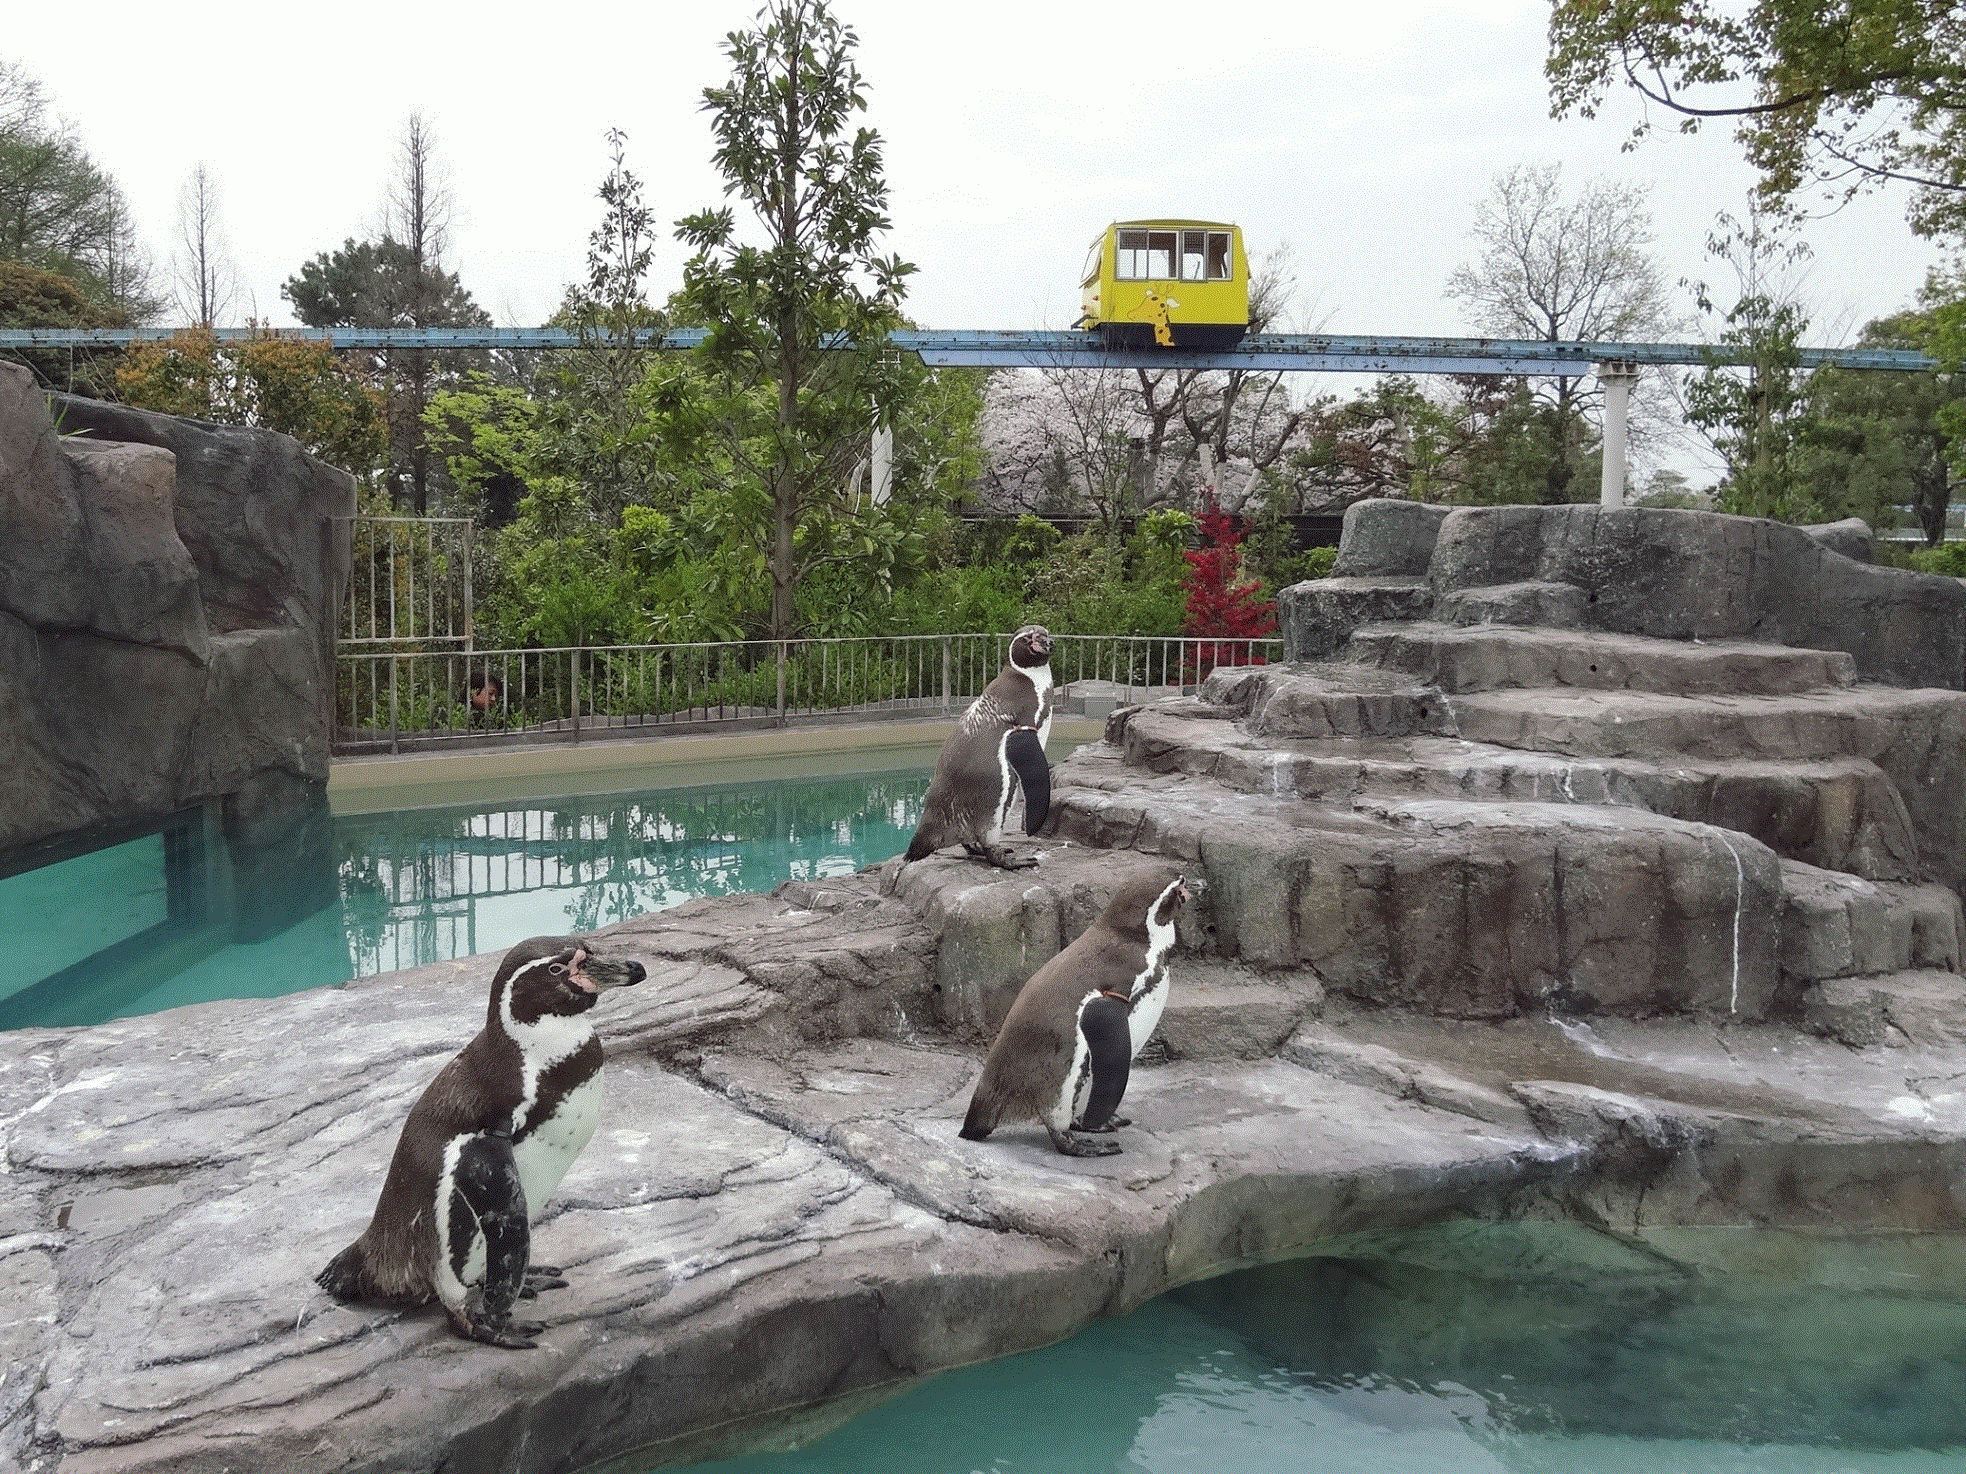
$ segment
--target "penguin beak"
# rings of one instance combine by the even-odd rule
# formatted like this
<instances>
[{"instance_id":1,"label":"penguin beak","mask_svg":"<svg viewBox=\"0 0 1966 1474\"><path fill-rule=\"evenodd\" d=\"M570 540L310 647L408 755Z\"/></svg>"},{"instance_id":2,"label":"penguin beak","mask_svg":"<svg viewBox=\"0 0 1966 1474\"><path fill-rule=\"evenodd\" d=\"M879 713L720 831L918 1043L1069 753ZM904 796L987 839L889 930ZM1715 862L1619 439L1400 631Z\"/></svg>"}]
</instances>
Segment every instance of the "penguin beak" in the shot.
<instances>
[{"instance_id":1,"label":"penguin beak","mask_svg":"<svg viewBox=\"0 0 1966 1474\"><path fill-rule=\"evenodd\" d=\"M614 960L597 957L583 950L577 952L568 976L569 981L588 993L595 994L609 988L634 985L644 980L647 971L641 963L633 960Z\"/></svg>"}]
</instances>

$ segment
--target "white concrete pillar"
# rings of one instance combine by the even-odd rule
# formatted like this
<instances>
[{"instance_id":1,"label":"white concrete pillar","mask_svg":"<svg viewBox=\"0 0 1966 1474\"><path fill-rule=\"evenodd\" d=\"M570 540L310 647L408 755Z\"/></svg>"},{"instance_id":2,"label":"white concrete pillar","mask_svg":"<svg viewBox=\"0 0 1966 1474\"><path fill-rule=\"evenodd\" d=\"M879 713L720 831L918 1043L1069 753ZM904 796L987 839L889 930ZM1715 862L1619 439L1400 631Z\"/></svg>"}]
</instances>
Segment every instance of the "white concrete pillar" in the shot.
<instances>
[{"instance_id":1,"label":"white concrete pillar","mask_svg":"<svg viewBox=\"0 0 1966 1474\"><path fill-rule=\"evenodd\" d=\"M885 505L891 497L893 433L889 424L877 421L872 434L871 457L870 500L874 506Z\"/></svg>"},{"instance_id":2,"label":"white concrete pillar","mask_svg":"<svg viewBox=\"0 0 1966 1474\"><path fill-rule=\"evenodd\" d=\"M1623 506L1627 471L1627 429L1630 387L1639 374L1638 364L1626 361L1603 361L1594 367L1604 393L1600 506L1614 510Z\"/></svg>"}]
</instances>

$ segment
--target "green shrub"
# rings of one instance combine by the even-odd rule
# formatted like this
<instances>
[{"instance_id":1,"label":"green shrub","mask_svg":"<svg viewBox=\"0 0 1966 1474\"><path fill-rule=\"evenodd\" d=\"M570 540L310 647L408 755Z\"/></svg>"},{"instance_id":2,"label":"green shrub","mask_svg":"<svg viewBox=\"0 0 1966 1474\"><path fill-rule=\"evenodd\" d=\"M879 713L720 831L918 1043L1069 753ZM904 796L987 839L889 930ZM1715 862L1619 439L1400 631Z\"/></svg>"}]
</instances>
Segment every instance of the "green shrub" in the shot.
<instances>
[{"instance_id":1,"label":"green shrub","mask_svg":"<svg viewBox=\"0 0 1966 1474\"><path fill-rule=\"evenodd\" d=\"M1966 578L1966 542L1954 541L1931 548L1922 548L1911 551L1908 556L1909 565L1918 571L1956 577Z\"/></svg>"}]
</instances>

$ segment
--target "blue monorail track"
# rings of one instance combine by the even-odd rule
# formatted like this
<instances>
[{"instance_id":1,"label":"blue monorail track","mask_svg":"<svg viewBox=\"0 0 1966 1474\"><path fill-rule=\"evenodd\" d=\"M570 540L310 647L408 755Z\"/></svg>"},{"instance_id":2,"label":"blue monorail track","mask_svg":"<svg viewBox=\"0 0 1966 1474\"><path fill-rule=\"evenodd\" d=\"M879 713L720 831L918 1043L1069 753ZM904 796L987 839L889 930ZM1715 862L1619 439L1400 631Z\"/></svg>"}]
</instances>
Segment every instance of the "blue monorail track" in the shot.
<instances>
[{"instance_id":1,"label":"blue monorail track","mask_svg":"<svg viewBox=\"0 0 1966 1474\"><path fill-rule=\"evenodd\" d=\"M1235 349L1203 352L1172 349L1109 350L1096 335L1084 331L907 329L889 333L887 343L933 366L1217 370L1263 373L1285 371L1578 376L1606 364L1636 366L1743 364L1751 360L1745 351L1691 343L1635 343L1314 334L1250 334ZM565 328L231 328L212 331L221 343L264 337L325 342L337 349L478 349L524 351L617 347L615 338ZM0 350L112 348L170 341L185 330L170 328L92 329L0 328ZM1933 358L1913 350L1866 348L1802 348L1797 352L1799 366L1908 371L1936 369ZM694 350L709 336L701 329L643 330L635 341L644 348L676 351Z\"/></svg>"}]
</instances>

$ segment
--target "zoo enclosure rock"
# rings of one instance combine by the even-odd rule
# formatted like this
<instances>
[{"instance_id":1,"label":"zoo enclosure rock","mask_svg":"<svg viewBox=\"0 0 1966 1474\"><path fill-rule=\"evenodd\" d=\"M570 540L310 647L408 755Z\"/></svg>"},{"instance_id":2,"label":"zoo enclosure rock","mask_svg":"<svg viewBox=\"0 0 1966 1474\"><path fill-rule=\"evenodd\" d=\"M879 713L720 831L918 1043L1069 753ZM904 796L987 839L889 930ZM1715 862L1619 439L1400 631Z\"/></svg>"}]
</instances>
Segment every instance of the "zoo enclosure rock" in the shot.
<instances>
[{"instance_id":1,"label":"zoo enclosure rock","mask_svg":"<svg viewBox=\"0 0 1966 1474\"><path fill-rule=\"evenodd\" d=\"M0 1454L39 1471L406 1470L447 1466L531 1474L719 1454L738 1431L899 1388L916 1376L1049 1341L1181 1282L1351 1232L1461 1214L1569 1216L1638 1237L1660 1224L1750 1223L1818 1229L1966 1227L1966 1107L1957 856L1943 831L1960 766L1959 690L1882 681L1862 649L1734 632L1720 649L1588 625L1589 591L1538 560L1504 595L1454 604L1574 622L1470 628L1436 608L1432 573L1404 563L1395 628L1346 630L1319 662L1217 673L1198 695L1114 713L1106 737L1060 765L1037 869L1007 874L948 856L635 918L609 933L651 965L650 983L602 1002L609 1098L600 1130L538 1225L540 1253L569 1268L572 1287L537 1301L547 1344L522 1356L457 1341L435 1314L332 1305L308 1278L363 1223L408 1102L481 1019L489 957L288 999L211 1004L94 1029L0 1034L0 1278L21 1312L0 1327ZM981 1053L1019 983L1085 923L1131 866L1182 859L1202 892L1182 916L1168 1014L1129 1086L1121 1157L1061 1159L1034 1122L972 1144L956 1134Z\"/></svg>"},{"instance_id":2,"label":"zoo enclosure rock","mask_svg":"<svg viewBox=\"0 0 1966 1474\"><path fill-rule=\"evenodd\" d=\"M1937 1040L1859 1051L1764 1024L1602 1018L1564 1030L1537 1018L1470 1027L1384 1009L1359 1012L1302 976L1209 958L1206 925L1185 936L1165 1028L1171 1059L1136 1067L1123 1156L1084 1163L1058 1157L1034 1123L974 1144L956 1136L979 1054L905 1018L889 1034L846 1033L861 992L897 989L931 1008L932 950L873 873L757 897L702 902L611 928L610 943L652 963L651 985L608 996L599 1023L611 1051L603 1124L538 1225L537 1245L573 1282L530 1306L549 1326L540 1351L519 1355L457 1340L435 1312L336 1305L309 1278L364 1220L409 1101L480 1020L491 957L447 963L285 999L217 1002L99 1027L0 1034L0 1273L17 1313L0 1326L0 1457L32 1471L204 1474L229 1469L559 1471L724 1453L737 1434L841 1397L876 1398L932 1371L1048 1342L1187 1280L1347 1233L1470 1213L1582 1214L1640 1234L1649 1224L1724 1221L1959 1226L1966 1105L1921 1083L1966 1071L1961 1045ZM946 859L916 883L968 890L977 867ZM1047 840L1064 875L1094 858Z\"/></svg>"},{"instance_id":3,"label":"zoo enclosure rock","mask_svg":"<svg viewBox=\"0 0 1966 1474\"><path fill-rule=\"evenodd\" d=\"M296 804L319 799L326 778L334 628L349 555L347 518L355 511L353 479L315 460L284 435L194 422L63 396L51 406L23 367L0 363L0 582L0 730L10 756L0 783L0 853L108 824L165 817L202 802L221 802L231 837L251 844L277 834Z\"/></svg>"}]
</instances>

